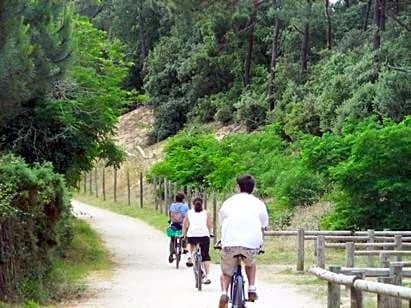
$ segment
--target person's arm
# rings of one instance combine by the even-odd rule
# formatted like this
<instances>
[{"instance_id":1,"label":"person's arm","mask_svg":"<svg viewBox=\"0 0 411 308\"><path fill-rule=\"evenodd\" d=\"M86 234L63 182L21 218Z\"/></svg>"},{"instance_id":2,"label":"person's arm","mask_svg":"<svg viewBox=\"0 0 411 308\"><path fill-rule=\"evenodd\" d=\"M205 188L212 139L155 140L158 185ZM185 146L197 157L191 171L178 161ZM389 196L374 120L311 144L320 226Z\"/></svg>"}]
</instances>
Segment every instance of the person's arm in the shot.
<instances>
[{"instance_id":1,"label":"person's arm","mask_svg":"<svg viewBox=\"0 0 411 308\"><path fill-rule=\"evenodd\" d=\"M268 228L269 222L269 218L267 209L264 203L261 204L260 216L260 220L262 228L262 231L264 231Z\"/></svg>"},{"instance_id":2,"label":"person's arm","mask_svg":"<svg viewBox=\"0 0 411 308\"><path fill-rule=\"evenodd\" d=\"M185 237L187 236L187 232L189 227L189 222L188 215L186 215L183 221L183 236Z\"/></svg>"}]
</instances>

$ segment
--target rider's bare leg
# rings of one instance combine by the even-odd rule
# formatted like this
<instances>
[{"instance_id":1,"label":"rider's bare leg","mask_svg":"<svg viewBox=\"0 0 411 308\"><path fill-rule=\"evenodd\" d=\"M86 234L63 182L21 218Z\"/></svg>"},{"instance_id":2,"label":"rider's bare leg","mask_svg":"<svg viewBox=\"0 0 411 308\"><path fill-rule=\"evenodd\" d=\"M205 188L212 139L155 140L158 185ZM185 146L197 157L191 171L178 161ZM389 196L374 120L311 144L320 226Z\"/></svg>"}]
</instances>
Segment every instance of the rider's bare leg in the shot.
<instances>
[{"instance_id":1,"label":"rider's bare leg","mask_svg":"<svg viewBox=\"0 0 411 308\"><path fill-rule=\"evenodd\" d=\"M222 292L226 294L228 292L228 288L231 282L231 276L226 275L222 273L220 277L221 288Z\"/></svg>"},{"instance_id":2,"label":"rider's bare leg","mask_svg":"<svg viewBox=\"0 0 411 308\"><path fill-rule=\"evenodd\" d=\"M255 286L256 268L256 264L254 264L250 266L245 266L245 269L248 280L250 286Z\"/></svg>"},{"instance_id":3,"label":"rider's bare leg","mask_svg":"<svg viewBox=\"0 0 411 308\"><path fill-rule=\"evenodd\" d=\"M207 275L208 275L210 271L210 261L204 261L203 263L206 276Z\"/></svg>"}]
</instances>

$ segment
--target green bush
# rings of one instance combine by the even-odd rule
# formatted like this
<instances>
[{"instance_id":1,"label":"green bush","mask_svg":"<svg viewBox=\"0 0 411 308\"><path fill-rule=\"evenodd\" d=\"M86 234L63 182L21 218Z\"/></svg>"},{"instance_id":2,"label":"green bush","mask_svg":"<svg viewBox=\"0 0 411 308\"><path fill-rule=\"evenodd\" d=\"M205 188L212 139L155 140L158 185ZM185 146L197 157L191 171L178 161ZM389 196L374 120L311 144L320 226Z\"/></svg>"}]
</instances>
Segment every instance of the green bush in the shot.
<instances>
[{"instance_id":1,"label":"green bush","mask_svg":"<svg viewBox=\"0 0 411 308\"><path fill-rule=\"evenodd\" d=\"M409 229L411 225L410 207L411 201L411 181L410 177L411 171L411 118L409 117L399 124L388 122L382 127L371 126L356 135L348 158L330 170L341 192L335 199L336 204L335 212L323 220L323 227L358 229L370 228L379 229L387 228L396 229Z\"/></svg>"},{"instance_id":2,"label":"green bush","mask_svg":"<svg viewBox=\"0 0 411 308\"><path fill-rule=\"evenodd\" d=\"M0 281L8 282L0 287L0 300L14 300L25 297L41 301L46 294L45 286L49 283L48 278L51 268L51 260L54 255L61 254L72 238L71 217L69 197L63 176L54 173L50 163L30 167L22 159L12 155L1 155L0 160L0 185L2 198L0 205Z\"/></svg>"},{"instance_id":3,"label":"green bush","mask_svg":"<svg viewBox=\"0 0 411 308\"><path fill-rule=\"evenodd\" d=\"M325 191L325 184L321 176L308 169L297 165L280 173L276 181L275 190L277 201L281 204L287 205L291 207L311 205L319 200L322 195Z\"/></svg>"}]
</instances>

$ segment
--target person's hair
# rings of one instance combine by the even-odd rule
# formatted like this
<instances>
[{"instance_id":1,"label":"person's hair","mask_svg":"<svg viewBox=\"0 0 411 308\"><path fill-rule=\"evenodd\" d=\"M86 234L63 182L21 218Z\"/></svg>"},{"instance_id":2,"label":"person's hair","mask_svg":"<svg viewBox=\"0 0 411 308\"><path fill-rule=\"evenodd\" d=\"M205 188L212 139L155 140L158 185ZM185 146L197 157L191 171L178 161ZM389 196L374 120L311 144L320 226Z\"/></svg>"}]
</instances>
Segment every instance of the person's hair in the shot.
<instances>
[{"instance_id":1,"label":"person's hair","mask_svg":"<svg viewBox=\"0 0 411 308\"><path fill-rule=\"evenodd\" d=\"M202 198L198 197L197 197L193 200L194 210L195 212L199 212L203 211L203 202Z\"/></svg>"},{"instance_id":2,"label":"person's hair","mask_svg":"<svg viewBox=\"0 0 411 308\"><path fill-rule=\"evenodd\" d=\"M185 198L185 196L184 192L183 192L180 191L176 193L175 197L175 201L178 202L183 202Z\"/></svg>"},{"instance_id":3,"label":"person's hair","mask_svg":"<svg viewBox=\"0 0 411 308\"><path fill-rule=\"evenodd\" d=\"M248 174L244 174L237 177L237 183L240 189L240 192L251 194L253 191L255 184L255 182L254 177Z\"/></svg>"}]
</instances>

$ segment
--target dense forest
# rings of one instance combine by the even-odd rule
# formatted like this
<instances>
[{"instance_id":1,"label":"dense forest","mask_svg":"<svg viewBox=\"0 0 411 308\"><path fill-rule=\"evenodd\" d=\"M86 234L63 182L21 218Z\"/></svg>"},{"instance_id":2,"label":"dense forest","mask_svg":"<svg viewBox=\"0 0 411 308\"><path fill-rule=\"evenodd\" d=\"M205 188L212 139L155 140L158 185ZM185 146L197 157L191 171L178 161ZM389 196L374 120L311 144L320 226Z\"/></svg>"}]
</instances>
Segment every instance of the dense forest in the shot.
<instances>
[{"instance_id":1,"label":"dense forest","mask_svg":"<svg viewBox=\"0 0 411 308\"><path fill-rule=\"evenodd\" d=\"M37 297L50 281L52 255L62 254L72 235L68 187L75 185L81 173L90 170L98 160L117 167L123 159L123 154L114 141L117 116L145 104L154 110L155 122L150 135L150 144L171 137L165 148L165 158L152 169L151 174L166 176L179 183L197 185L224 192L230 191L235 176L241 172L251 172L259 180L258 194L267 200L273 221L285 226L295 206L310 205L320 200L331 200L335 209L323 217L320 225L325 228L410 228L411 176L411 4L406 0L167 0L0 0L0 270L0 298L8 300L26 296ZM224 124L239 123L249 132L232 135L218 142L203 124L214 121Z\"/></svg>"}]
</instances>

